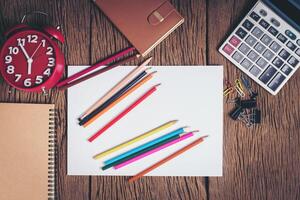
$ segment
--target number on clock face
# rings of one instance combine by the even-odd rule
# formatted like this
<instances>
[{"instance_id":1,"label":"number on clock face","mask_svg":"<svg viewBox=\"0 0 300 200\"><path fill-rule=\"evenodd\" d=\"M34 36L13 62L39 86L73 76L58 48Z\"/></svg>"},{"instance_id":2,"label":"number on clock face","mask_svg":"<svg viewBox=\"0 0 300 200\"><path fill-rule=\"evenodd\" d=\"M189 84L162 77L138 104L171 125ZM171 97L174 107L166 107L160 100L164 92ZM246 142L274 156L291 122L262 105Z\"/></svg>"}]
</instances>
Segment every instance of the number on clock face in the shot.
<instances>
[{"instance_id":1,"label":"number on clock face","mask_svg":"<svg viewBox=\"0 0 300 200\"><path fill-rule=\"evenodd\" d=\"M53 72L56 65L56 56L55 51L53 47L46 37L40 33L32 31L31 35L25 32L21 32L8 39L3 48L5 48L6 52L3 58L4 71L7 75L8 81L17 86L23 88L28 88L35 87L44 83L50 77Z\"/></svg>"}]
</instances>

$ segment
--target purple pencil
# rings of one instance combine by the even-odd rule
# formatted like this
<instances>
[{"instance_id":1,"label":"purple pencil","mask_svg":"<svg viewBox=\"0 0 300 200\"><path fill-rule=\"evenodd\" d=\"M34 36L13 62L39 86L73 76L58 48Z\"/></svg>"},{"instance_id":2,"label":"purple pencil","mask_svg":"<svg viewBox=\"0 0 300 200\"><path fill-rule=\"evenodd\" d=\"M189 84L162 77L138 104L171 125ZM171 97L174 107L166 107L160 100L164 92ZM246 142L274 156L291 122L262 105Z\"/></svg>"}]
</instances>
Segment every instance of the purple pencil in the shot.
<instances>
[{"instance_id":1,"label":"purple pencil","mask_svg":"<svg viewBox=\"0 0 300 200\"><path fill-rule=\"evenodd\" d=\"M115 166L114 165L114 169L118 169L123 167L134 162L139 160L145 157L155 153L156 152L160 151L172 145L184 140L193 136L194 135L193 132L190 132L183 135L179 138L156 148L147 152L144 153L131 159L119 164Z\"/></svg>"}]
</instances>

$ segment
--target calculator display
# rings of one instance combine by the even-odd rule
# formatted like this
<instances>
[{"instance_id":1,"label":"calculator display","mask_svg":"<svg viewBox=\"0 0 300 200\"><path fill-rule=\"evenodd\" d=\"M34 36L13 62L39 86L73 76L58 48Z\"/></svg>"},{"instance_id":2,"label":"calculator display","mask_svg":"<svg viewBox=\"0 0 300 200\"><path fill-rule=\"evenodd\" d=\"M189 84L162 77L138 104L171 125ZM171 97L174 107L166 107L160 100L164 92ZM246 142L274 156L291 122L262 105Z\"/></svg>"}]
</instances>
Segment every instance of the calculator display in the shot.
<instances>
[{"instance_id":1,"label":"calculator display","mask_svg":"<svg viewBox=\"0 0 300 200\"><path fill-rule=\"evenodd\" d=\"M263 0L263 2L267 4L269 6L280 16L284 19L291 25L300 32L300 0L289 0L285 1L279 0Z\"/></svg>"}]
</instances>

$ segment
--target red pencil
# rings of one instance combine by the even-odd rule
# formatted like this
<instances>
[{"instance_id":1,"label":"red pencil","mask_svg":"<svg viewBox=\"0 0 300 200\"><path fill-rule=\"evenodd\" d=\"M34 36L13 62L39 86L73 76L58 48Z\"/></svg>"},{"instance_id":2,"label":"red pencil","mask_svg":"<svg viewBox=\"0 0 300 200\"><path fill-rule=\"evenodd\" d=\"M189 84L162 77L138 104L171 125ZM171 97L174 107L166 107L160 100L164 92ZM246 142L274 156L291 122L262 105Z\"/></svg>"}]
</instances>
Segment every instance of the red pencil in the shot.
<instances>
[{"instance_id":1,"label":"red pencil","mask_svg":"<svg viewBox=\"0 0 300 200\"><path fill-rule=\"evenodd\" d=\"M159 85L156 85L151 88L138 99L128 107L112 120L107 124L100 130L88 139L89 142L95 141L94 140L108 129L114 124L120 120L123 117L136 107L138 105L151 95L153 93L157 90L157 87L161 84L157 84Z\"/></svg>"},{"instance_id":2,"label":"red pencil","mask_svg":"<svg viewBox=\"0 0 300 200\"><path fill-rule=\"evenodd\" d=\"M97 63L92 66L77 73L60 82L55 86L60 87L61 87L80 77L98 68L111 62L112 62L117 59L134 51L135 49L134 47L130 47L116 54L111 56L104 60Z\"/></svg>"}]
</instances>

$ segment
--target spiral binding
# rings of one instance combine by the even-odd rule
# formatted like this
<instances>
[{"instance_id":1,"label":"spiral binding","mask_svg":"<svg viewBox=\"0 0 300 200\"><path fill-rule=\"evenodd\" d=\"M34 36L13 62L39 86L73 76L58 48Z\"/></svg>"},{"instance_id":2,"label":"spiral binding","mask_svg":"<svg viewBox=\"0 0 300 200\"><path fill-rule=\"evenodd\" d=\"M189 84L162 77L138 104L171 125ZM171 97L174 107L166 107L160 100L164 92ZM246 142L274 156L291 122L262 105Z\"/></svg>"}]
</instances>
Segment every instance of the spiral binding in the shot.
<instances>
[{"instance_id":1,"label":"spiral binding","mask_svg":"<svg viewBox=\"0 0 300 200\"><path fill-rule=\"evenodd\" d=\"M56 198L56 173L57 173L56 169L56 165L57 145L57 139L55 127L55 122L56 114L55 109L49 109L49 127L48 146L48 200L55 200Z\"/></svg>"}]
</instances>

